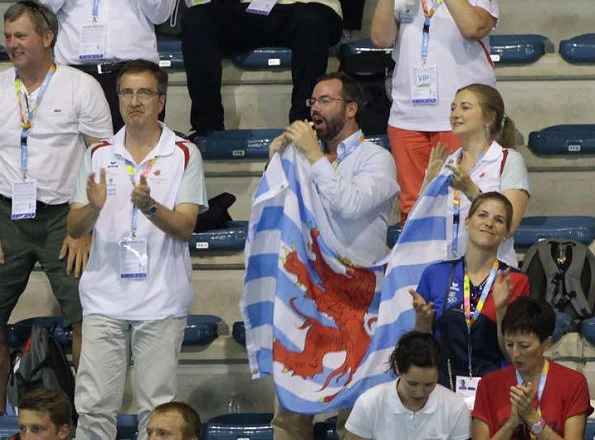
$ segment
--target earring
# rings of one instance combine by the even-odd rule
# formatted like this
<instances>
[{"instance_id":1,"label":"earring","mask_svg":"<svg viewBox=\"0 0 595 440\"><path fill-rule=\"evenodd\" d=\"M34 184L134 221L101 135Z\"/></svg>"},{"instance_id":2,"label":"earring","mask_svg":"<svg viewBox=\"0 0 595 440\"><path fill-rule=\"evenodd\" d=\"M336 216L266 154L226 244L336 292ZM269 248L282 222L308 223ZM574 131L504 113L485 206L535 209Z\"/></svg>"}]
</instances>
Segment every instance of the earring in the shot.
<instances>
[{"instance_id":1,"label":"earring","mask_svg":"<svg viewBox=\"0 0 595 440\"><path fill-rule=\"evenodd\" d=\"M484 132L486 139L490 139L491 135L491 125L489 124L485 124L484 127Z\"/></svg>"}]
</instances>

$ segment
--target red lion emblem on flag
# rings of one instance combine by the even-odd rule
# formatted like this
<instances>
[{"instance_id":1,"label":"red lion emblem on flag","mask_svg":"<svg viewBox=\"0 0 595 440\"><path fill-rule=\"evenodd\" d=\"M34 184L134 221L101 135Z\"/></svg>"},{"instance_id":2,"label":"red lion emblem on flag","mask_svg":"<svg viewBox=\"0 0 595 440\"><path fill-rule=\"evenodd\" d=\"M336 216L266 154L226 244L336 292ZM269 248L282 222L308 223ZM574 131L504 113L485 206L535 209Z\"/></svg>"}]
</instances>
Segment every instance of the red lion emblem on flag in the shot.
<instances>
[{"instance_id":1,"label":"red lion emblem on flag","mask_svg":"<svg viewBox=\"0 0 595 440\"><path fill-rule=\"evenodd\" d=\"M320 279L320 284L315 284L310 277L306 264L300 260L295 250L287 254L284 263L285 270L297 277L297 286L303 286L306 292L304 297L314 301L318 310L334 321L337 328L322 324L319 320L300 311L295 303L296 297L290 299L290 306L304 321L299 330L307 330L303 352L289 351L277 338L273 344L273 359L283 364L286 370L303 378L311 378L324 371L323 358L329 352L345 352L345 359L343 364L329 374L320 390L327 388L333 379L348 376L345 385L349 384L355 371L366 354L370 341L369 326L376 321L376 317L366 320L366 315L375 295L376 287L376 276L374 271L364 268L350 266L349 262L342 261L347 267L347 274L337 273L325 262L317 241L320 232L314 227L310 233L312 240L310 248L316 258L308 262ZM331 402L337 394L324 398L324 402Z\"/></svg>"}]
</instances>

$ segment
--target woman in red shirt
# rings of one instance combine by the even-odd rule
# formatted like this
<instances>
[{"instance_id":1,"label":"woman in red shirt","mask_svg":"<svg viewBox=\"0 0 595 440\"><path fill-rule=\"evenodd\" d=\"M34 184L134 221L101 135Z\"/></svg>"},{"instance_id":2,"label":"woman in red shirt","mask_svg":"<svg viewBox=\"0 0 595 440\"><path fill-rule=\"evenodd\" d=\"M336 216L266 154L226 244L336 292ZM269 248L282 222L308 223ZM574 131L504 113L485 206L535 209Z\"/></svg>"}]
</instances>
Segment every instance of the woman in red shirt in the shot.
<instances>
[{"instance_id":1,"label":"woman in red shirt","mask_svg":"<svg viewBox=\"0 0 595 440\"><path fill-rule=\"evenodd\" d=\"M510 366L484 376L479 384L473 412L472 440L505 439L519 440L523 439L582 440L584 436L586 417L594 410L590 405L589 389L585 377L580 373L544 358L544 352L550 347L555 324L555 314L550 304L528 297L522 297L509 305L501 325L506 350L512 362Z\"/></svg>"}]
</instances>

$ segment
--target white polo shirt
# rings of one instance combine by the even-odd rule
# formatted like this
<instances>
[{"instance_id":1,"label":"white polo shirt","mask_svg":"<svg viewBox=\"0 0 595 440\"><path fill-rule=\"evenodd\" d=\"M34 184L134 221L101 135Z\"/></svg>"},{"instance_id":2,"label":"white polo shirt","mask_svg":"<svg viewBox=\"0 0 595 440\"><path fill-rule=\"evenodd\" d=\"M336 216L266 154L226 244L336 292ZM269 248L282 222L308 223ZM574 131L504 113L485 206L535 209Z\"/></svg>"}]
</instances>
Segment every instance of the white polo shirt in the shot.
<instances>
[{"instance_id":1,"label":"white polo shirt","mask_svg":"<svg viewBox=\"0 0 595 440\"><path fill-rule=\"evenodd\" d=\"M138 0L96 0L98 4L97 24L107 26L104 59L114 61L123 60L144 59L159 63L158 49L154 26L164 22L171 16L176 4L176 0L162 0L158 1ZM56 61L64 64L77 65L85 63L79 57L79 45L82 33L82 26L93 24L93 0L41 0L47 6L56 14L59 24L59 30L55 50ZM103 60L91 60L85 62L97 63Z\"/></svg>"},{"instance_id":2,"label":"white polo shirt","mask_svg":"<svg viewBox=\"0 0 595 440\"><path fill-rule=\"evenodd\" d=\"M495 191L502 192L513 189L525 191L530 194L527 170L522 155L513 149L505 149L494 141L469 174L471 179L483 192ZM460 224L458 230L458 245L456 254L452 251L453 230L453 189L449 188L446 223L447 241L447 260L462 258L466 250L468 237L464 225L464 220L468 215L471 204L470 200L463 195L460 204ZM514 245L513 236L502 242L498 250L498 259L513 267L518 267ZM445 165L455 163L461 152L461 148L446 158ZM507 155L503 166L505 150Z\"/></svg>"},{"instance_id":3,"label":"white polo shirt","mask_svg":"<svg viewBox=\"0 0 595 440\"><path fill-rule=\"evenodd\" d=\"M71 198L76 180L80 163L86 150L84 135L99 138L112 136L112 123L108 104L99 83L89 75L67 66L57 65L57 69L50 81L38 109L28 137L28 175L37 181L37 200L50 204L68 203ZM21 124L18 101L15 89L15 68L10 68L0 72L0 194L6 197L12 197L12 183L22 181L21 162ZM30 94L25 90L29 103L35 103L39 89Z\"/></svg>"},{"instance_id":4,"label":"white polo shirt","mask_svg":"<svg viewBox=\"0 0 595 440\"><path fill-rule=\"evenodd\" d=\"M106 168L108 197L93 230L93 239L88 264L81 278L79 289L84 316L98 314L116 319L131 320L155 320L187 316L195 295L191 282L192 270L188 244L170 236L155 226L139 211L137 237L146 239L148 251L148 277L140 280L120 277L119 265L120 251L119 241L131 236L132 203L130 199L134 187L126 170L125 160L134 161L124 146L125 126L113 138L91 147L85 157L80 172L73 202L87 204L86 187L87 176L92 172L99 174L100 168ZM169 209L174 209L177 204L188 203L199 205L203 209L207 207L207 200L201 156L195 145L177 136L162 124L163 131L157 147L134 169L136 183L149 160L157 159L147 179L152 198Z\"/></svg>"},{"instance_id":5,"label":"white polo shirt","mask_svg":"<svg viewBox=\"0 0 595 440\"><path fill-rule=\"evenodd\" d=\"M434 105L418 104L414 105L411 101L412 79L412 69L421 66L421 53L424 16L421 0L415 2L413 22L409 23L401 22L392 55L396 63L392 81L392 104L389 122L391 126L407 130L436 132L435 131L451 131L449 120L450 106L458 89L472 83L479 83L496 86L496 77L490 56L487 37L480 41L472 41L464 39L446 5L442 4L431 19L427 66L436 65L437 71L438 103ZM498 0L468 0L470 4L486 9L494 18L498 18ZM399 10L405 8L406 0L395 0L395 18L399 18Z\"/></svg>"},{"instance_id":6,"label":"white polo shirt","mask_svg":"<svg viewBox=\"0 0 595 440\"><path fill-rule=\"evenodd\" d=\"M471 419L470 414L463 399L441 385L437 385L430 395L424 407L418 412L413 412L404 407L397 393L397 380L378 385L368 390L357 399L346 424L346 428L349 432L365 439L384 440L404 439L409 440L468 440L471 436Z\"/></svg>"}]
</instances>

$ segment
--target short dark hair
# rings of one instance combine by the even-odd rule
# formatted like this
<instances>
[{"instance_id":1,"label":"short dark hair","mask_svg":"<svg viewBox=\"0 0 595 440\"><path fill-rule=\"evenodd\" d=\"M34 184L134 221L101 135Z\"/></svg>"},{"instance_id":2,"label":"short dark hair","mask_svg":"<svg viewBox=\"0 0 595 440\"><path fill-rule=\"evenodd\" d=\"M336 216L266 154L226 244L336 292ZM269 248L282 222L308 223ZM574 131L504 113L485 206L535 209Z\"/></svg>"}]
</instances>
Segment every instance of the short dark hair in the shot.
<instances>
[{"instance_id":1,"label":"short dark hair","mask_svg":"<svg viewBox=\"0 0 595 440\"><path fill-rule=\"evenodd\" d=\"M492 200L499 201L503 205L506 212L506 223L507 231L510 231L512 222L513 212L513 208L512 204L507 197L500 193L495 191L490 192L482 193L474 199L470 207L468 214L468 218L472 217L479 208L483 202L488 200Z\"/></svg>"},{"instance_id":2,"label":"short dark hair","mask_svg":"<svg viewBox=\"0 0 595 440\"><path fill-rule=\"evenodd\" d=\"M422 368L436 367L439 370L442 363L442 353L439 345L431 334L417 331L410 331L402 336L390 357L390 369L395 375L407 373L412 365Z\"/></svg>"},{"instance_id":3,"label":"short dark hair","mask_svg":"<svg viewBox=\"0 0 595 440\"><path fill-rule=\"evenodd\" d=\"M357 103L358 108L355 117L356 122L360 122L361 113L366 103L366 94L360 83L350 76L343 72L333 72L322 76L317 79L316 84L324 81L339 80L342 85L341 98L347 103L353 102Z\"/></svg>"},{"instance_id":4,"label":"short dark hair","mask_svg":"<svg viewBox=\"0 0 595 440\"><path fill-rule=\"evenodd\" d=\"M47 413L51 421L58 429L65 424L71 427L72 421L72 406L69 397L60 389L37 388L26 393L19 401L19 410L27 410Z\"/></svg>"},{"instance_id":5,"label":"short dark hair","mask_svg":"<svg viewBox=\"0 0 595 440\"><path fill-rule=\"evenodd\" d=\"M125 73L135 73L148 72L152 73L157 81L157 89L160 95L164 96L167 94L168 78L168 73L156 63L142 59L137 59L128 62L122 66L117 76L117 89L119 92L121 79Z\"/></svg>"},{"instance_id":6,"label":"short dark hair","mask_svg":"<svg viewBox=\"0 0 595 440\"><path fill-rule=\"evenodd\" d=\"M24 14L28 13L36 31L40 36L48 31L52 31L54 35L52 40L51 47L55 45L58 33L58 21L56 16L52 11L52 10L36 1L28 0L24 0L11 5L4 13L4 22L10 22L14 21Z\"/></svg>"},{"instance_id":7,"label":"short dark hair","mask_svg":"<svg viewBox=\"0 0 595 440\"><path fill-rule=\"evenodd\" d=\"M199 414L188 403L177 401L167 402L154 408L152 413L176 413L180 415L184 422L184 426L182 428L183 440L188 440L196 437L200 439L201 431L201 422Z\"/></svg>"},{"instance_id":8,"label":"short dark hair","mask_svg":"<svg viewBox=\"0 0 595 440\"><path fill-rule=\"evenodd\" d=\"M555 328L556 317L553 308L545 301L529 297L520 297L509 305L502 320L501 328L504 335L508 335L516 333L529 334L533 333L538 336L541 342L545 341L548 337L552 336Z\"/></svg>"}]
</instances>

